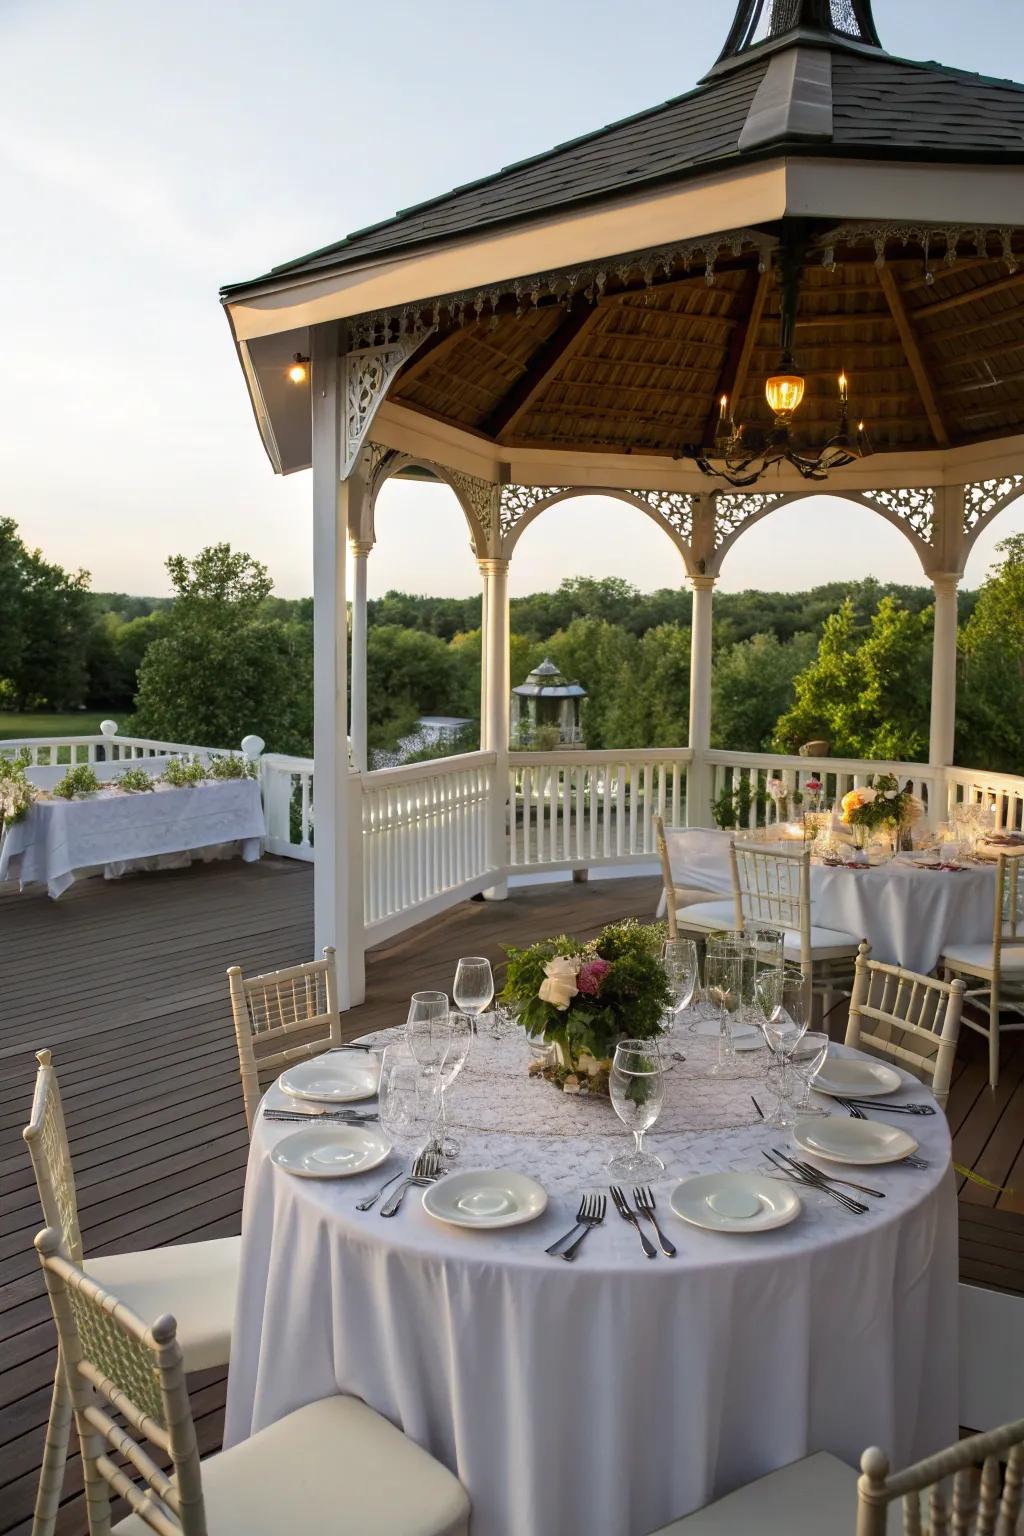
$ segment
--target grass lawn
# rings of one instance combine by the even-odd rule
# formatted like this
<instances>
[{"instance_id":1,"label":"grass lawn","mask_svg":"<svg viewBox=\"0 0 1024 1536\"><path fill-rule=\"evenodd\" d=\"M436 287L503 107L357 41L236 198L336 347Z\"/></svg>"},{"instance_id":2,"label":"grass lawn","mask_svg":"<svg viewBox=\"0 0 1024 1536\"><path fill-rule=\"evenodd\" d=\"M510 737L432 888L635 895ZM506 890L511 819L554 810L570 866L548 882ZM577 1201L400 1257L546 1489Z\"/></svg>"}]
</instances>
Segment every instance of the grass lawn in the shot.
<instances>
[{"instance_id":1,"label":"grass lawn","mask_svg":"<svg viewBox=\"0 0 1024 1536\"><path fill-rule=\"evenodd\" d=\"M130 717L106 711L93 712L79 711L64 713L19 713L0 711L0 740L27 737L44 737L99 734L101 721L110 718L117 719L122 734L131 735Z\"/></svg>"}]
</instances>

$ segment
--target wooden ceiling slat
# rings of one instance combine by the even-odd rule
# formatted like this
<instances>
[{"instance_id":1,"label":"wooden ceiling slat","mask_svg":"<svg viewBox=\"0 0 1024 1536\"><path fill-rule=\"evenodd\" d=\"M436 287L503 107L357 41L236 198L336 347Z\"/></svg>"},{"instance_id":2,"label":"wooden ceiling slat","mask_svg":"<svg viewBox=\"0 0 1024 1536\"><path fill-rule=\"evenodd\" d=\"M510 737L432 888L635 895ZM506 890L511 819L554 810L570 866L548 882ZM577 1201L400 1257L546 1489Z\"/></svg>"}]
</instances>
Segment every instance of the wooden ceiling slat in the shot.
<instances>
[{"instance_id":1,"label":"wooden ceiling slat","mask_svg":"<svg viewBox=\"0 0 1024 1536\"><path fill-rule=\"evenodd\" d=\"M714 440L719 418L719 400L728 396L736 416L746 388L755 343L774 278L773 272L768 268L762 273L753 273L749 285L747 312L745 322L734 331L729 351L717 381L713 398L705 422L702 441L709 446Z\"/></svg>"},{"instance_id":2,"label":"wooden ceiling slat","mask_svg":"<svg viewBox=\"0 0 1024 1536\"><path fill-rule=\"evenodd\" d=\"M879 268L879 280L901 338L910 368L914 376L936 443L941 447L949 446L949 435L938 402L901 294L894 277L885 265Z\"/></svg>"},{"instance_id":3,"label":"wooden ceiling slat","mask_svg":"<svg viewBox=\"0 0 1024 1536\"><path fill-rule=\"evenodd\" d=\"M914 310L915 318L930 317L1018 287L1024 282L1024 272L1018 271L986 284L976 286L965 289L958 293L918 307ZM881 268L879 273L886 272L887 268Z\"/></svg>"},{"instance_id":4,"label":"wooden ceiling slat","mask_svg":"<svg viewBox=\"0 0 1024 1536\"><path fill-rule=\"evenodd\" d=\"M573 305L565 318L530 361L525 371L498 403L484 423L484 430L499 441L504 431L511 430L528 411L533 402L602 317L598 308L584 300Z\"/></svg>"}]
</instances>

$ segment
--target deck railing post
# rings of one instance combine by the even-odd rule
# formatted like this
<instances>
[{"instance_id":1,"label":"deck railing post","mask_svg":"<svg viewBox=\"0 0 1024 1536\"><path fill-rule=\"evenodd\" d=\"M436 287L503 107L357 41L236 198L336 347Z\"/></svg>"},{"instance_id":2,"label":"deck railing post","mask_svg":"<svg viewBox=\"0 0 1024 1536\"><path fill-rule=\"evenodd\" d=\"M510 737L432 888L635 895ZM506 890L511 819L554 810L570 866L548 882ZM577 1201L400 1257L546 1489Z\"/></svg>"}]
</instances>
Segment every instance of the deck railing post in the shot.
<instances>
[{"instance_id":1,"label":"deck railing post","mask_svg":"<svg viewBox=\"0 0 1024 1536\"><path fill-rule=\"evenodd\" d=\"M710 746L711 718L712 617L713 593L716 579L713 575L697 574L691 577L693 585L693 605L692 609L689 720L689 745L693 755L687 771L686 800L686 824L691 827L711 825L710 806L711 793L707 757Z\"/></svg>"},{"instance_id":2,"label":"deck railing post","mask_svg":"<svg viewBox=\"0 0 1024 1536\"><path fill-rule=\"evenodd\" d=\"M482 745L496 756L489 783L487 825L488 829L487 852L489 867L502 870L503 878L483 893L487 899L504 899L507 894L508 841L506 800L509 778L509 725L510 691L508 559L484 558L478 563L484 579L484 612L483 661L485 680L483 696L486 700L486 714L482 724Z\"/></svg>"}]
</instances>

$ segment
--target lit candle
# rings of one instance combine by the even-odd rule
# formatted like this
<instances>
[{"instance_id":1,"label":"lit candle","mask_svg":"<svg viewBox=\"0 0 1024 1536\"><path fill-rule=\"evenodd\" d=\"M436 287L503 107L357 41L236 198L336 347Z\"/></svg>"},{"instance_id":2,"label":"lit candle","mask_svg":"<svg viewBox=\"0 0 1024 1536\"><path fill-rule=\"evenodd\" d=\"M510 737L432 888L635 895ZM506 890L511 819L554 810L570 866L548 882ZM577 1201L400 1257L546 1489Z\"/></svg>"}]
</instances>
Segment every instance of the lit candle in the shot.
<instances>
[{"instance_id":1,"label":"lit candle","mask_svg":"<svg viewBox=\"0 0 1024 1536\"><path fill-rule=\"evenodd\" d=\"M728 404L728 396L724 393L720 399L720 414L719 418L720 422L724 423L726 419L726 415Z\"/></svg>"},{"instance_id":2,"label":"lit candle","mask_svg":"<svg viewBox=\"0 0 1024 1536\"><path fill-rule=\"evenodd\" d=\"M839 390L840 401L845 404L848 399L848 381L845 372L841 372L838 380Z\"/></svg>"}]
</instances>

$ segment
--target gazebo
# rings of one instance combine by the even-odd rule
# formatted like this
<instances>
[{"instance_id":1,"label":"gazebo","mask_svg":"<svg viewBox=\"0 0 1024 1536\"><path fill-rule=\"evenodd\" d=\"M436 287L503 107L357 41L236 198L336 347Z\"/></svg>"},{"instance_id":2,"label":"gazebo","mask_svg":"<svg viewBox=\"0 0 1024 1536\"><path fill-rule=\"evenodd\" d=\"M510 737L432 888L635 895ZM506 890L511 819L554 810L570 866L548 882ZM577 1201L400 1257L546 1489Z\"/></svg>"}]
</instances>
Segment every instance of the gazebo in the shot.
<instances>
[{"instance_id":1,"label":"gazebo","mask_svg":"<svg viewBox=\"0 0 1024 1536\"><path fill-rule=\"evenodd\" d=\"M512 730L519 738L519 744L527 744L539 728L556 731L559 743L573 745L582 743L580 708L587 691L579 684L567 681L558 668L550 659L546 659L529 673L524 682L512 688Z\"/></svg>"},{"instance_id":2,"label":"gazebo","mask_svg":"<svg viewBox=\"0 0 1024 1536\"><path fill-rule=\"evenodd\" d=\"M361 997L361 830L348 787L346 600L353 601L350 732L356 772L366 769L366 573L378 493L390 476L425 473L449 485L463 510L483 581L482 752L474 794L484 798L489 852L480 882L501 894L499 843L507 831L509 654L507 574L519 537L545 509L568 497L599 492L637 507L666 531L694 588L686 817L706 821L712 788L709 759L712 595L725 556L744 532L781 505L823 489L870 507L909 540L936 595L929 775L939 784L953 761L958 583L974 538L1024 486L1024 86L888 55L876 33L869 0L741 0L719 61L690 92L423 204L222 293L265 449L276 473L313 470L317 942L348 949L347 1000Z\"/></svg>"}]
</instances>

